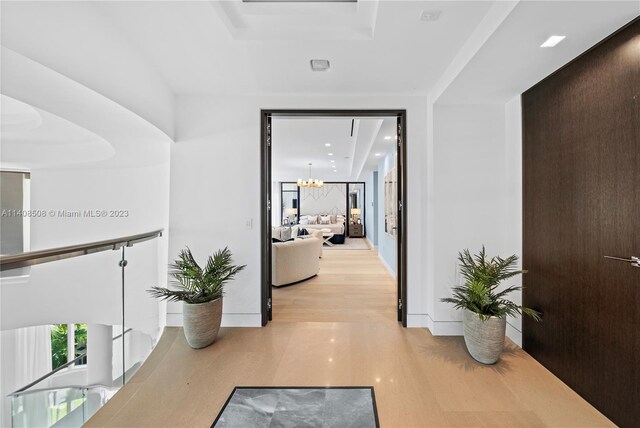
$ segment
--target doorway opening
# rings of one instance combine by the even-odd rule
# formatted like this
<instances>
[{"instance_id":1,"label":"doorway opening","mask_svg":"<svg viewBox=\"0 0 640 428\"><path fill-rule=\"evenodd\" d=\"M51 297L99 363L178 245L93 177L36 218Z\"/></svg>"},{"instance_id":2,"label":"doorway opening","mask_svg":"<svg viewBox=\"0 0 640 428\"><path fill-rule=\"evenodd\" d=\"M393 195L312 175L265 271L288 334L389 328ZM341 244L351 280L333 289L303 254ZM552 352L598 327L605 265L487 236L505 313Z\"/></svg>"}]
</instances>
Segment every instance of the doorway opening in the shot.
<instances>
[{"instance_id":1,"label":"doorway opening","mask_svg":"<svg viewBox=\"0 0 640 428\"><path fill-rule=\"evenodd\" d=\"M392 308L396 320L406 327L407 318L406 265L407 256L406 235L406 110L261 110L261 241L262 278L261 297L262 326L274 318L274 291L279 296L295 293L300 289L310 290L309 284L313 283L317 290L327 290L319 284L335 271L335 266L350 270L349 257L364 271L360 285L367 285L367 273L360 256L366 254L365 258L375 253L375 263L386 268L395 278ZM348 307L335 307L336 311L350 311Z\"/></svg>"}]
</instances>

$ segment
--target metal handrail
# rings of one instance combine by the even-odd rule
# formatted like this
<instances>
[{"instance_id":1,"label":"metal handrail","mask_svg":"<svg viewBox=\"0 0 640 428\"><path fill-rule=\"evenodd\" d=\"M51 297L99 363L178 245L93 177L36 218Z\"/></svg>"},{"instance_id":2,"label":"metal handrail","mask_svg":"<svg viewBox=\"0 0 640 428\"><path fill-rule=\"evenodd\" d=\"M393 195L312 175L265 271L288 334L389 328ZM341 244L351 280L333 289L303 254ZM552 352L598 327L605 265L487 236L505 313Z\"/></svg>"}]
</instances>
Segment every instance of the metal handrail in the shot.
<instances>
[{"instance_id":1,"label":"metal handrail","mask_svg":"<svg viewBox=\"0 0 640 428\"><path fill-rule=\"evenodd\" d=\"M87 356L87 351L72 360L60 366L37 379L32 382L8 395L9 396L16 395L25 391L56 373L74 364ZM123 333L113 337L112 341L116 341L118 339L122 337L126 334L132 331L132 327L124 331ZM57 387L56 389L66 388L69 386L64 386L62 387Z\"/></svg>"},{"instance_id":2,"label":"metal handrail","mask_svg":"<svg viewBox=\"0 0 640 428\"><path fill-rule=\"evenodd\" d=\"M34 251L11 255L0 256L0 271L15 269L64 259L86 255L103 251L120 249L122 246L130 247L137 243L153 239L162 236L163 229L159 229L154 231L112 239L49 249Z\"/></svg>"},{"instance_id":3,"label":"metal handrail","mask_svg":"<svg viewBox=\"0 0 640 428\"><path fill-rule=\"evenodd\" d=\"M101 384L97 384L83 385L72 384L63 386L51 387L35 389L27 391L16 391L7 395L9 397L13 397L45 391L49 391L65 389L86 389L99 388L111 389L118 388L118 386Z\"/></svg>"}]
</instances>

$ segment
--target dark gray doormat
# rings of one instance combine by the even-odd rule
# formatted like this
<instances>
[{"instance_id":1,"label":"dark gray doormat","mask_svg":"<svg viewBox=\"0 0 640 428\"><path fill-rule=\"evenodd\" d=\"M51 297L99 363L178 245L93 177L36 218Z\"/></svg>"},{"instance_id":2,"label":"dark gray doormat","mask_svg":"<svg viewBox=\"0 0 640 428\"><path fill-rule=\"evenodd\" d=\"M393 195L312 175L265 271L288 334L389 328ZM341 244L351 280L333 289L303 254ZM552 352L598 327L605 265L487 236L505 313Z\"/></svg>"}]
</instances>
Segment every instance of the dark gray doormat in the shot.
<instances>
[{"instance_id":1,"label":"dark gray doormat","mask_svg":"<svg viewBox=\"0 0 640 428\"><path fill-rule=\"evenodd\" d=\"M379 424L373 387L236 387L233 391L211 427L256 428L264 427L273 428L279 427L288 428L314 427L323 428L335 427L340 428L379 428Z\"/></svg>"}]
</instances>

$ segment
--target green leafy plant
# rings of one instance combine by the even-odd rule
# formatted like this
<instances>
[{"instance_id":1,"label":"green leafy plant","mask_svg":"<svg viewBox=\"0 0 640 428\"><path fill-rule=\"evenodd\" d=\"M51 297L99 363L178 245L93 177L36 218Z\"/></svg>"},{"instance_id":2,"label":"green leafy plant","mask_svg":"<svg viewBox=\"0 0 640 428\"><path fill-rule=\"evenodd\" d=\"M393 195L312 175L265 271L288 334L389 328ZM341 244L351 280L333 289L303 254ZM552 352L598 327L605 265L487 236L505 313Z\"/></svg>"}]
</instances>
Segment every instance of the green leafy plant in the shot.
<instances>
[{"instance_id":1,"label":"green leafy plant","mask_svg":"<svg viewBox=\"0 0 640 428\"><path fill-rule=\"evenodd\" d=\"M189 247L180 251L178 258L169 267L169 274L175 279L170 282L176 289L153 287L147 291L153 296L163 300L174 301L182 301L193 304L204 303L223 297L225 284L234 279L235 275L244 269L247 265L237 266L233 265L231 250L227 248L218 251L208 258L206 265L203 270L196 261Z\"/></svg>"},{"instance_id":2,"label":"green leafy plant","mask_svg":"<svg viewBox=\"0 0 640 428\"><path fill-rule=\"evenodd\" d=\"M499 283L518 275L526 273L526 271L517 269L518 256L513 255L504 259L497 256L488 259L484 245L480 252L472 256L467 248L459 253L460 271L465 281L463 285L453 288L453 297L440 299L442 302L451 303L458 309L467 309L477 314L483 320L493 317L503 318L520 314L525 314L537 321L541 320L541 314L535 310L515 304L505 297L509 294L522 288L518 286L510 286L498 292Z\"/></svg>"},{"instance_id":3,"label":"green leafy plant","mask_svg":"<svg viewBox=\"0 0 640 428\"><path fill-rule=\"evenodd\" d=\"M67 350L68 324L56 324L50 326L51 336L52 364L52 368L55 369L68 362L67 361L68 349ZM74 358L86 353L87 335L87 328L86 324L74 324L75 330L75 345ZM76 362L76 365L86 364L86 357Z\"/></svg>"}]
</instances>

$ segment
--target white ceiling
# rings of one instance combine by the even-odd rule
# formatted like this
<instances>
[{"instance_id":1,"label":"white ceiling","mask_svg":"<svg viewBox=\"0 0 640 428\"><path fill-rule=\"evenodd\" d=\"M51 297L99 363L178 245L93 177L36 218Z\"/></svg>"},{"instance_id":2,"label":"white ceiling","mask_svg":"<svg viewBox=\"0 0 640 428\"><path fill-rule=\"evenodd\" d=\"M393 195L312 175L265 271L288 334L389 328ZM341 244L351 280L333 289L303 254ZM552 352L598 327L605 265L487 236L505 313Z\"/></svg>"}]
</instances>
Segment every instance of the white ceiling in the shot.
<instances>
[{"instance_id":1,"label":"white ceiling","mask_svg":"<svg viewBox=\"0 0 640 428\"><path fill-rule=\"evenodd\" d=\"M382 157L375 154L382 155L395 148L394 143L396 118L333 118L321 117L311 118L289 117L275 117L272 122L272 174L275 181L294 181L300 178L304 179L311 178L327 181L355 181L362 180L362 172L375 170ZM311 177L309 177L308 163L312 163ZM354 131L351 137L352 119L354 123ZM394 139L385 140L385 135Z\"/></svg>"},{"instance_id":2,"label":"white ceiling","mask_svg":"<svg viewBox=\"0 0 640 428\"><path fill-rule=\"evenodd\" d=\"M504 103L526 90L609 35L614 31L640 15L640 1L520 1L515 8L468 63L437 101L442 104L457 104ZM541 44L552 35L566 35L565 39L554 48L540 48Z\"/></svg>"},{"instance_id":3,"label":"white ceiling","mask_svg":"<svg viewBox=\"0 0 640 428\"><path fill-rule=\"evenodd\" d=\"M103 2L95 5L101 15L108 17L160 74L175 94L225 93L274 94L406 94L426 93L485 14L492 2L476 1L362 1L355 4L333 3L245 3L237 0L228 2L184 1ZM331 60L331 71L322 73L311 72L309 62L312 57ZM425 10L442 10L441 18L435 22L420 22L420 13ZM22 31L39 31L36 27Z\"/></svg>"},{"instance_id":4,"label":"white ceiling","mask_svg":"<svg viewBox=\"0 0 640 428\"><path fill-rule=\"evenodd\" d=\"M69 121L4 95L0 95L0 117L2 141L1 160L0 166L5 169L29 169L54 165L68 165L104 160L114 155L114 149L107 141L95 134Z\"/></svg>"}]
</instances>

